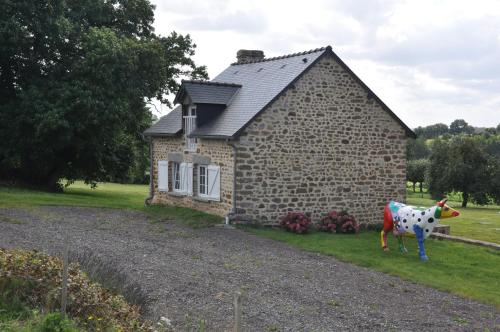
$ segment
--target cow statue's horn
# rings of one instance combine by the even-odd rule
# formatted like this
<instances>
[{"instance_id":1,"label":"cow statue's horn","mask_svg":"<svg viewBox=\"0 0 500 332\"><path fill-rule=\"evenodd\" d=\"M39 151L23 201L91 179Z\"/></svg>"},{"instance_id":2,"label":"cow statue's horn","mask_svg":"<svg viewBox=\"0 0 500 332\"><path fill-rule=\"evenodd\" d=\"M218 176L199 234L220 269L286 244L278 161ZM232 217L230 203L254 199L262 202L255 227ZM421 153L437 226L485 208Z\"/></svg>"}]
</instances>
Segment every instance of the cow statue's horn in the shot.
<instances>
[{"instance_id":1,"label":"cow statue's horn","mask_svg":"<svg viewBox=\"0 0 500 332\"><path fill-rule=\"evenodd\" d=\"M443 207L448 200L447 198L444 198L439 202L437 204L439 207Z\"/></svg>"}]
</instances>

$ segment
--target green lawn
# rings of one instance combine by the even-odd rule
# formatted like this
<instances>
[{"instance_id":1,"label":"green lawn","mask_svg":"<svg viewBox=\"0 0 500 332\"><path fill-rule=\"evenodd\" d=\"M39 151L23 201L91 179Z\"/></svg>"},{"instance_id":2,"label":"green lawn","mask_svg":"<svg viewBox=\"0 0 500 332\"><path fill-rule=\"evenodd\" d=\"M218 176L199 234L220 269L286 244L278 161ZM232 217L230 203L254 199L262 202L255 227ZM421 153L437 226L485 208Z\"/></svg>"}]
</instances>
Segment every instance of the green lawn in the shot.
<instances>
[{"instance_id":1,"label":"green lawn","mask_svg":"<svg viewBox=\"0 0 500 332\"><path fill-rule=\"evenodd\" d=\"M244 227L244 229L254 234L285 242L298 248L333 256L344 261L371 268L443 290L494 305L500 308L500 251L471 245L446 241L429 239L425 242L427 253L430 258L429 262L421 262L418 256L416 240L412 238L405 239L409 253L404 255L397 250L397 241L391 236L389 240L390 252L383 252L380 246L380 233L373 231L363 232L358 235L345 235L314 232L306 235L296 235L279 229Z\"/></svg>"},{"instance_id":2,"label":"green lawn","mask_svg":"<svg viewBox=\"0 0 500 332\"><path fill-rule=\"evenodd\" d=\"M469 203L467 208L461 208L461 203L458 196L452 196L447 204L456 209L462 214L458 217L440 221L444 224L450 225L451 235L463 236L469 238L497 243L500 243L500 206L495 205L479 206ZM436 202L431 200L428 194L424 193L424 198L420 198L420 193L407 192L407 200L408 204L420 206L433 206Z\"/></svg>"},{"instance_id":3,"label":"green lawn","mask_svg":"<svg viewBox=\"0 0 500 332\"><path fill-rule=\"evenodd\" d=\"M0 187L0 208L21 206L24 207L48 205L57 205L76 206L97 207L120 208L132 209L145 212L154 217L160 219L168 219L183 223L195 228L208 226L222 222L222 218L202 212L190 209L179 207L153 206L145 206L144 201L148 196L149 188L147 185L138 185L107 183L100 183L96 189L92 189L87 185L82 182L76 182L59 193L51 193L40 191L25 189L6 187Z\"/></svg>"}]
</instances>

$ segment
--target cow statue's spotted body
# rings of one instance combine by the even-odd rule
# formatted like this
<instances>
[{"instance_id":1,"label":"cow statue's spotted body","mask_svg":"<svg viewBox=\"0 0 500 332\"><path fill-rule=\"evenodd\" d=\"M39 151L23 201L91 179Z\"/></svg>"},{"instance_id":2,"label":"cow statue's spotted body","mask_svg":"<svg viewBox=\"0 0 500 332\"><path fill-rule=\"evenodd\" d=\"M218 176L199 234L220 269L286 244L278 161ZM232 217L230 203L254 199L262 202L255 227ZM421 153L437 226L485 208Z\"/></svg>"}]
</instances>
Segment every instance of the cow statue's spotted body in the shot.
<instances>
[{"instance_id":1,"label":"cow statue's spotted body","mask_svg":"<svg viewBox=\"0 0 500 332\"><path fill-rule=\"evenodd\" d=\"M384 225L381 234L381 242L383 250L388 250L387 243L387 234L391 231L397 237L400 251L404 253L407 252L403 239L403 234L408 233L416 234L419 250L419 257L426 262L428 258L425 251L424 241L432 232L434 228L441 219L459 216L459 212L446 205L446 200L442 200L435 206L428 208L415 207L392 201L385 206L384 213Z\"/></svg>"}]
</instances>

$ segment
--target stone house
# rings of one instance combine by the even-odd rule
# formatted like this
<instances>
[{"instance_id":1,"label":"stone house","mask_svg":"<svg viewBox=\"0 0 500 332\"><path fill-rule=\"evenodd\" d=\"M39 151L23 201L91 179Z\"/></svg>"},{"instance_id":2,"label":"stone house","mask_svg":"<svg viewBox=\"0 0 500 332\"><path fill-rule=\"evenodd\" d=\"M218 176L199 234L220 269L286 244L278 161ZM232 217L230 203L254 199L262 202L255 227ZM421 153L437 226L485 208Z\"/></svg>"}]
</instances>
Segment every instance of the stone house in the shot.
<instances>
[{"instance_id":1,"label":"stone house","mask_svg":"<svg viewBox=\"0 0 500 332\"><path fill-rule=\"evenodd\" d=\"M332 209L347 209L362 223L382 223L383 207L390 199L405 202L406 139L414 134L349 68L329 47L266 59L262 51L239 50L236 61L211 81L183 81L174 101L177 107L144 132L151 140L151 203L156 204L168 204L193 208L237 220L265 223L277 222L287 211L303 211L316 220Z\"/></svg>"}]
</instances>

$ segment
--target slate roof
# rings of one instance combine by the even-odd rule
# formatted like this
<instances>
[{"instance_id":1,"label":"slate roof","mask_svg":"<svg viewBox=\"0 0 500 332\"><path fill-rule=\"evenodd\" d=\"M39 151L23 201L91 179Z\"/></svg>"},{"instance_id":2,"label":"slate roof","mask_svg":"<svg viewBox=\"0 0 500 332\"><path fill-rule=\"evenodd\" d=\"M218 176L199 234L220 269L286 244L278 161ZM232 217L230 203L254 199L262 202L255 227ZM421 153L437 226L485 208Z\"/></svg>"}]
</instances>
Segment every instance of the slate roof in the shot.
<instances>
[{"instance_id":1,"label":"slate roof","mask_svg":"<svg viewBox=\"0 0 500 332\"><path fill-rule=\"evenodd\" d=\"M235 135L266 106L272 101L309 67L325 52L327 48L320 48L314 50L278 57L265 59L261 61L249 62L242 64L234 63L212 80L214 82L236 83L242 86L228 107L215 119L192 132L191 136L204 137L231 137Z\"/></svg>"},{"instance_id":2,"label":"slate roof","mask_svg":"<svg viewBox=\"0 0 500 332\"><path fill-rule=\"evenodd\" d=\"M188 94L192 102L196 104L213 104L228 105L230 101L237 91L241 88L241 84L225 83L202 81L191 81L183 80L180 88L174 100L174 104L182 103L185 95Z\"/></svg>"},{"instance_id":3,"label":"slate roof","mask_svg":"<svg viewBox=\"0 0 500 332\"><path fill-rule=\"evenodd\" d=\"M151 127L147 129L144 133L144 135L149 136L173 136L179 133L182 129L182 107L183 106L179 105L170 112L164 116Z\"/></svg>"},{"instance_id":4,"label":"slate roof","mask_svg":"<svg viewBox=\"0 0 500 332\"><path fill-rule=\"evenodd\" d=\"M225 110L213 120L201 126L191 133L189 137L226 138L230 138L238 135L251 121L255 117L276 99L285 91L324 55L332 56L367 92L369 96L375 99L406 131L408 136L416 137L412 130L397 117L382 100L375 95L332 50L330 46L309 51L244 63L233 63L210 82L190 81L184 81L180 91L177 95L175 101L178 102L183 98L180 94L186 91L192 99L207 102L211 100L227 106ZM150 132L149 135L174 135L182 129L182 112L176 108L146 132ZM166 132L160 133L163 124ZM159 123L169 121L173 119L171 124Z\"/></svg>"}]
</instances>

